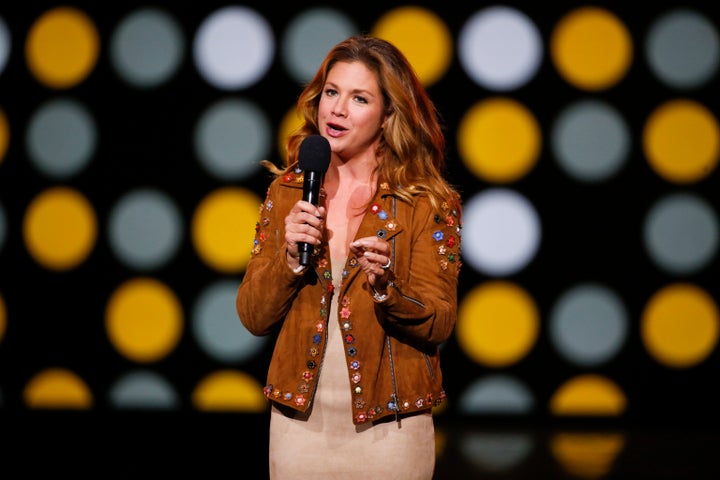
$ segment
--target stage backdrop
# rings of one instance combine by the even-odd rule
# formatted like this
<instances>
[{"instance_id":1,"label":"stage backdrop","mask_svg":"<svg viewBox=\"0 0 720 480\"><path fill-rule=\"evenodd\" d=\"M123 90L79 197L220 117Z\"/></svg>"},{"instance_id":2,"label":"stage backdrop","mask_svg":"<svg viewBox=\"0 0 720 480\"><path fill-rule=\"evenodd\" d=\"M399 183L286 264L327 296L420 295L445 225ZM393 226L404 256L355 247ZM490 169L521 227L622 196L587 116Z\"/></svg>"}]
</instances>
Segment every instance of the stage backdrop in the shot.
<instances>
[{"instance_id":1,"label":"stage backdrop","mask_svg":"<svg viewBox=\"0 0 720 480\"><path fill-rule=\"evenodd\" d=\"M37 411L158 411L267 413L262 390L273 339L251 337L238 320L233 301L253 247L254 225L271 176L258 165L263 158L282 165L284 139L299 124L293 108L298 95L332 45L353 33L368 32L394 42L408 56L439 109L447 134L448 177L464 195L463 248L456 333L442 348L448 402L437 409L438 419L509 418L529 423L565 418L589 418L616 423L695 421L717 418L718 316L718 69L720 46L717 22L703 2L521 2L420 2L408 4L314 6L301 1L279 8L275 2L4 2L0 7L0 410L7 413Z\"/></svg>"}]
</instances>

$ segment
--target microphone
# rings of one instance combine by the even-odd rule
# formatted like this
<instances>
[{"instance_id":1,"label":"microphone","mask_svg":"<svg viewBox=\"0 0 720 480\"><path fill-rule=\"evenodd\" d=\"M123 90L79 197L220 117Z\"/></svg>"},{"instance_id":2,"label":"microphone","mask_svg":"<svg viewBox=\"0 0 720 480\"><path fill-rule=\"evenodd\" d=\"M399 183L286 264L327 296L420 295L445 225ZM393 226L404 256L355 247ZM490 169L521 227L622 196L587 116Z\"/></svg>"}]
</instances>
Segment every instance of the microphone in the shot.
<instances>
[{"instance_id":1,"label":"microphone","mask_svg":"<svg viewBox=\"0 0 720 480\"><path fill-rule=\"evenodd\" d=\"M329 141L320 135L309 135L302 142L299 148L298 159L299 167L304 171L303 192L303 200L311 203L317 207L322 181L330 163L331 151ZM310 258L314 250L314 246L305 242L299 242L298 247L300 255L299 261L301 265L306 266L310 264Z\"/></svg>"}]
</instances>

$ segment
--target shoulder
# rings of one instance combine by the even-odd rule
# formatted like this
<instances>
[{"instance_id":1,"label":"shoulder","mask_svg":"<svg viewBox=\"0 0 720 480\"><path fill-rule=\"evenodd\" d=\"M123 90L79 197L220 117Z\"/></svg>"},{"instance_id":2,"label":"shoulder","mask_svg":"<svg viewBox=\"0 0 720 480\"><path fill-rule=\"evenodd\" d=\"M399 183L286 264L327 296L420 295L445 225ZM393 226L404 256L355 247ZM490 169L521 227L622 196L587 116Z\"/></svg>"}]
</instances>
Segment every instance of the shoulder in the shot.
<instances>
[{"instance_id":1,"label":"shoulder","mask_svg":"<svg viewBox=\"0 0 720 480\"><path fill-rule=\"evenodd\" d=\"M287 172L273 178L268 188L268 194L275 193L283 190L287 188L303 189L303 185L304 177L302 172Z\"/></svg>"}]
</instances>

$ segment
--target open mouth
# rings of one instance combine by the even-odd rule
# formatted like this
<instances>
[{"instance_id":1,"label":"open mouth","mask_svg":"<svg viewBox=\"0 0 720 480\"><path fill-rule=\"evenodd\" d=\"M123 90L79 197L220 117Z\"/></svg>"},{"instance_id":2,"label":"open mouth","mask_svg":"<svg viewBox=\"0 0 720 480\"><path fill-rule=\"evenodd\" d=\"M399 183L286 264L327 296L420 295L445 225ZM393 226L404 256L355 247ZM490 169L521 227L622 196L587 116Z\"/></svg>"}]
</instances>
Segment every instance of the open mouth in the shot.
<instances>
[{"instance_id":1,"label":"open mouth","mask_svg":"<svg viewBox=\"0 0 720 480\"><path fill-rule=\"evenodd\" d=\"M332 123L328 123L327 125L329 129L336 131L344 131L347 129L339 125Z\"/></svg>"}]
</instances>

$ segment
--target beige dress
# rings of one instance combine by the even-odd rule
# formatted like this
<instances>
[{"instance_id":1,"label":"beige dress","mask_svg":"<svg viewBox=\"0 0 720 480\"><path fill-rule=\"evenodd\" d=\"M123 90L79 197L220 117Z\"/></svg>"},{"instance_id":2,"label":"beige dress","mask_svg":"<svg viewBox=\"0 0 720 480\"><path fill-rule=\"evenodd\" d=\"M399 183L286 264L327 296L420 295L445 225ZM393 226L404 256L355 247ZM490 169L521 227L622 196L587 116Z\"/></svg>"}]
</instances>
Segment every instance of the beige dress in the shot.
<instances>
[{"instance_id":1,"label":"beige dress","mask_svg":"<svg viewBox=\"0 0 720 480\"><path fill-rule=\"evenodd\" d=\"M350 385L345 363L341 332L337 321L329 321L328 346L312 407L309 414L293 412L289 414L273 405L271 412L269 441L269 468L271 480L314 479L332 480L377 479L432 480L435 463L435 445L433 420L430 413L402 418L399 424L393 416L389 421L355 426L352 422ZM330 319L337 319L338 296L334 296L331 302ZM334 291L339 291L341 273L337 267L333 273ZM333 261L333 265L345 265L342 261Z\"/></svg>"}]
</instances>

